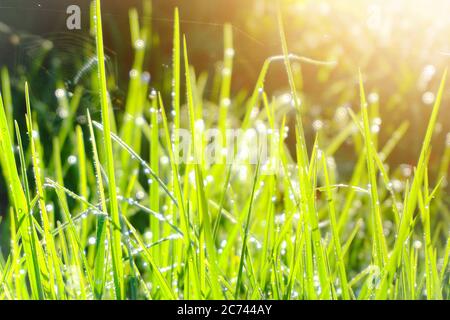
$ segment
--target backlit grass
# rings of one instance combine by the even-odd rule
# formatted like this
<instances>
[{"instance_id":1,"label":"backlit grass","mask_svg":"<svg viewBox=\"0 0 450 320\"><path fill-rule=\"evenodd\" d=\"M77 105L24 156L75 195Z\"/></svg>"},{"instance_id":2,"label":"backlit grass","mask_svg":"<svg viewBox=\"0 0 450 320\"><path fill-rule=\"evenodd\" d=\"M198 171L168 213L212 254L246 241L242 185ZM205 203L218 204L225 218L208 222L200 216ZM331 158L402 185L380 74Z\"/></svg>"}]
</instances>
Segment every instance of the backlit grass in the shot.
<instances>
[{"instance_id":1,"label":"backlit grass","mask_svg":"<svg viewBox=\"0 0 450 320\"><path fill-rule=\"evenodd\" d=\"M88 94L79 85L71 96L61 87L56 90L58 102L69 111L56 137L41 137L29 90L33 83L25 84L26 115L17 123L11 114L14 107L7 68L1 72L0 127L0 164L7 189L9 209L0 223L11 241L0 259L0 299L371 299L449 299L449 259L450 249L447 174L450 161L450 141L438 141L445 146L438 172L429 172L428 162L432 152L432 139L438 119L447 76L444 70L413 172L403 180L398 170L388 165L389 156L405 134L413 134L406 123L398 127L384 146L379 143L378 105L366 99L363 77L359 80L360 107L346 110L351 121L331 138L317 133L314 141L308 141L304 130L303 113L293 62L307 63L319 68L330 68L333 64L291 54L285 37L282 14L278 14L282 55L268 58L253 90L243 98L234 98L231 91L234 58L233 31L229 24L224 26L224 58L218 81L218 101L214 101L215 114L205 112L204 75L198 75L189 63L189 37L181 34L178 10L174 11L173 54L169 93L155 91L144 71L152 30L148 23L140 21L136 9L130 9L130 28L135 58L123 112L114 111L108 90L109 76L105 67L100 0L92 5L91 20L98 54ZM271 137L279 132L280 138L272 146L269 160L256 154L256 163L246 158L238 162L208 162L206 158L207 141L202 135L207 129L216 128L224 135L232 125L236 129L255 128ZM266 93L264 85L270 65L284 63L289 87L289 113L281 100ZM96 119L85 109L87 122L76 126L74 119L83 94L98 95L102 118ZM354 142L352 170L348 178L339 173L341 164L333 157L347 139ZM176 132L187 128L192 142L188 156L191 162L181 163L178 151L182 142ZM289 148L286 138L288 134L295 137L295 148ZM52 155L45 155L43 144L52 143ZM145 0L146 15L151 14L151 3ZM224 149L229 141L224 138L219 146ZM239 121L230 122L231 115L238 115Z\"/></svg>"}]
</instances>

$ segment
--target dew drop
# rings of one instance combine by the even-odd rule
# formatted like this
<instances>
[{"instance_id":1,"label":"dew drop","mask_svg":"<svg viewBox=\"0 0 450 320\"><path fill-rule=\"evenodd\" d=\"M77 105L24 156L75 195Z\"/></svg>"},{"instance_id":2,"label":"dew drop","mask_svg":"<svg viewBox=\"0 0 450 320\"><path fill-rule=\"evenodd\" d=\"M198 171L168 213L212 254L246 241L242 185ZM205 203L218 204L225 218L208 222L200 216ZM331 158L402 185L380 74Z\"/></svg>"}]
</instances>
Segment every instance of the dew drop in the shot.
<instances>
[{"instance_id":1,"label":"dew drop","mask_svg":"<svg viewBox=\"0 0 450 320\"><path fill-rule=\"evenodd\" d=\"M55 96L59 99L65 97L66 93L66 91L64 89L60 88L59 88L55 90Z\"/></svg>"},{"instance_id":2,"label":"dew drop","mask_svg":"<svg viewBox=\"0 0 450 320\"><path fill-rule=\"evenodd\" d=\"M94 237L89 237L88 242L89 245L95 245L96 243L96 238Z\"/></svg>"},{"instance_id":3,"label":"dew drop","mask_svg":"<svg viewBox=\"0 0 450 320\"><path fill-rule=\"evenodd\" d=\"M77 160L77 157L74 155L70 155L67 159L67 160L70 166L71 165L72 165L76 164Z\"/></svg>"},{"instance_id":4,"label":"dew drop","mask_svg":"<svg viewBox=\"0 0 450 320\"><path fill-rule=\"evenodd\" d=\"M427 91L422 96L422 100L424 104L429 105L433 104L434 100L435 102L435 96L433 92Z\"/></svg>"}]
</instances>

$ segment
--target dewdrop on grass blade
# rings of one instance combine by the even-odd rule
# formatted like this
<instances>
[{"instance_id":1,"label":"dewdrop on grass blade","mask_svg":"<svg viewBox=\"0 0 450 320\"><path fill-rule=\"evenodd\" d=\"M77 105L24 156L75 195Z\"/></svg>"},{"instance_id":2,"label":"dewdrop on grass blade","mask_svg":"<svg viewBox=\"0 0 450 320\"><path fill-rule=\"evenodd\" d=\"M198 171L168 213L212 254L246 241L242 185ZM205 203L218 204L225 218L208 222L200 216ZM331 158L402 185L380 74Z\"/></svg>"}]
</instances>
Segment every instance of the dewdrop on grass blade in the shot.
<instances>
[{"instance_id":1,"label":"dewdrop on grass blade","mask_svg":"<svg viewBox=\"0 0 450 320\"><path fill-rule=\"evenodd\" d=\"M285 95L284 93L281 97L281 99L282 103L286 104L290 104L292 100L292 98L291 94L287 93Z\"/></svg>"},{"instance_id":2,"label":"dewdrop on grass blade","mask_svg":"<svg viewBox=\"0 0 450 320\"><path fill-rule=\"evenodd\" d=\"M255 108L252 108L250 116L251 119L255 119L258 116L259 112L259 108L257 107L253 107Z\"/></svg>"},{"instance_id":3,"label":"dewdrop on grass blade","mask_svg":"<svg viewBox=\"0 0 450 320\"><path fill-rule=\"evenodd\" d=\"M138 116L137 118L136 116L135 122L136 126L141 127L139 126L143 126L146 122L144 117L140 116Z\"/></svg>"},{"instance_id":4,"label":"dewdrop on grass blade","mask_svg":"<svg viewBox=\"0 0 450 320\"><path fill-rule=\"evenodd\" d=\"M205 124L203 119L199 119L195 121L195 127L196 131L201 132L203 132L205 129Z\"/></svg>"},{"instance_id":5,"label":"dewdrop on grass blade","mask_svg":"<svg viewBox=\"0 0 450 320\"><path fill-rule=\"evenodd\" d=\"M157 91L155 89L151 89L149 96L150 99L152 100L156 98L157 96Z\"/></svg>"},{"instance_id":6,"label":"dewdrop on grass blade","mask_svg":"<svg viewBox=\"0 0 450 320\"><path fill-rule=\"evenodd\" d=\"M92 237L94 236L90 237L89 236L88 243L88 244L92 246L93 245L95 245L97 240L96 237Z\"/></svg>"},{"instance_id":7,"label":"dewdrop on grass blade","mask_svg":"<svg viewBox=\"0 0 450 320\"><path fill-rule=\"evenodd\" d=\"M66 91L64 89L60 88L59 88L55 90L55 94L56 98L60 99L65 97L66 95Z\"/></svg>"},{"instance_id":8,"label":"dewdrop on grass blade","mask_svg":"<svg viewBox=\"0 0 450 320\"><path fill-rule=\"evenodd\" d=\"M421 249L422 247L422 242L419 240L415 240L413 243L414 248L417 250Z\"/></svg>"},{"instance_id":9,"label":"dewdrop on grass blade","mask_svg":"<svg viewBox=\"0 0 450 320\"><path fill-rule=\"evenodd\" d=\"M233 57L235 54L235 50L232 48L227 48L225 51L225 55L228 57Z\"/></svg>"},{"instance_id":10,"label":"dewdrop on grass blade","mask_svg":"<svg viewBox=\"0 0 450 320\"><path fill-rule=\"evenodd\" d=\"M371 129L372 133L378 133L380 131L380 127L382 123L382 119L378 117L377 117L372 120L372 124Z\"/></svg>"},{"instance_id":11,"label":"dewdrop on grass blade","mask_svg":"<svg viewBox=\"0 0 450 320\"><path fill-rule=\"evenodd\" d=\"M166 156L162 156L160 159L160 161L162 165L167 165L169 162L169 158Z\"/></svg>"},{"instance_id":12,"label":"dewdrop on grass blade","mask_svg":"<svg viewBox=\"0 0 450 320\"><path fill-rule=\"evenodd\" d=\"M129 77L132 79L138 77L139 73L139 71L135 69L131 69L129 72Z\"/></svg>"},{"instance_id":13,"label":"dewdrop on grass blade","mask_svg":"<svg viewBox=\"0 0 450 320\"><path fill-rule=\"evenodd\" d=\"M75 165L77 162L77 157L74 155L70 155L67 159L68 164L71 165Z\"/></svg>"},{"instance_id":14,"label":"dewdrop on grass blade","mask_svg":"<svg viewBox=\"0 0 450 320\"><path fill-rule=\"evenodd\" d=\"M228 68L223 68L222 71L222 76L227 77L231 75L231 70Z\"/></svg>"},{"instance_id":15,"label":"dewdrop on grass blade","mask_svg":"<svg viewBox=\"0 0 450 320\"><path fill-rule=\"evenodd\" d=\"M135 49L140 50L144 49L145 47L145 41L142 39L137 39L134 44Z\"/></svg>"},{"instance_id":16,"label":"dewdrop on grass blade","mask_svg":"<svg viewBox=\"0 0 450 320\"><path fill-rule=\"evenodd\" d=\"M222 101L222 105L227 108L231 105L231 100L228 98L224 98Z\"/></svg>"},{"instance_id":17,"label":"dewdrop on grass blade","mask_svg":"<svg viewBox=\"0 0 450 320\"><path fill-rule=\"evenodd\" d=\"M144 199L145 197L145 193L143 191L139 191L137 192L136 192L135 196L138 201L140 201Z\"/></svg>"}]
</instances>

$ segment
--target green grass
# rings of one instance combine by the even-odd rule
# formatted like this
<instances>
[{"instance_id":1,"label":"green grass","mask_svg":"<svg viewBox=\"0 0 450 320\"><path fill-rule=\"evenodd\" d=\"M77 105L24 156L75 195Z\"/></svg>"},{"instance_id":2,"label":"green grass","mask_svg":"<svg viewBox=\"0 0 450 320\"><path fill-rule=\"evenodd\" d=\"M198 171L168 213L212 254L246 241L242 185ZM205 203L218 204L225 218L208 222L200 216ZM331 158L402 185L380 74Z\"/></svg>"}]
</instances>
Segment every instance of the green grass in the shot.
<instances>
[{"instance_id":1,"label":"green grass","mask_svg":"<svg viewBox=\"0 0 450 320\"><path fill-rule=\"evenodd\" d=\"M178 9L174 14L172 69L167 92L150 87L144 72L153 38L151 24L140 23L137 10L131 8L129 16L134 59L123 115L114 111L108 91L110 77L105 67L100 0L92 8L92 27L96 43L98 67L90 88L77 87L72 95L58 96L58 104L69 112L56 136L49 138L40 137L36 110L25 83L26 116L15 113L7 68L1 71L0 128L0 161L9 207L0 226L9 233L10 244L0 261L0 299L380 299L449 299L449 266L450 247L447 175L450 161L450 142L433 139L447 76L444 72L413 174L408 178L402 178L398 169L389 166L389 156L407 134L412 134L406 121L396 129L384 145L380 146L379 131L372 128L380 106L367 101L362 75L359 80L360 108L347 111L352 120L331 138L318 132L312 142L305 133L304 106L300 102L302 84L293 63L307 63L316 68L328 69L335 64L290 54L280 11L278 17L282 55L266 59L253 91L243 97L234 97L232 91L234 52L232 26L224 25L224 58L221 71L212 78L218 79L217 101L212 101L215 117L208 113L204 92L205 74L197 75L189 62L189 35L182 37ZM257 149L257 163L245 159L239 163L209 162L205 158L207 143L201 132L215 127L224 135L234 114L241 115L234 129L264 127L265 132L280 132L281 138L272 143L270 163L266 163ZM291 100L290 111L264 88L270 65L284 63ZM349 176L342 174L334 156L348 139L353 141L352 170ZM99 95L101 118L96 121L80 102L87 89ZM188 152L195 162L181 163L178 151L182 142L174 133L183 128L188 129L192 143ZM429 164L433 143L445 145L436 173ZM296 142L292 153L284 134L291 114L295 120L289 131ZM86 124L74 125L77 111L86 115ZM52 154L45 155L45 143L51 143ZM146 14L151 15L151 2L145 1ZM220 143L221 151L229 140ZM269 165L278 169L270 173ZM25 119L26 129L19 125ZM12 114L20 117L16 123Z\"/></svg>"}]
</instances>

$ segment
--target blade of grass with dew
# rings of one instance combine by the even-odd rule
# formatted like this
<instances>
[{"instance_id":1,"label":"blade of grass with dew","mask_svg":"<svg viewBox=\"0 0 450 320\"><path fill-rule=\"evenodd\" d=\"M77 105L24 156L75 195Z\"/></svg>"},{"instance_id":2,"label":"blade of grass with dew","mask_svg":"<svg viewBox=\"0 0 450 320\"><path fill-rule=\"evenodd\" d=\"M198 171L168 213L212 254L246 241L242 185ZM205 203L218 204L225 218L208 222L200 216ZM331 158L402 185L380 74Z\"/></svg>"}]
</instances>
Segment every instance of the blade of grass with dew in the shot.
<instances>
[{"instance_id":1,"label":"blade of grass with dew","mask_svg":"<svg viewBox=\"0 0 450 320\"><path fill-rule=\"evenodd\" d=\"M100 211L103 213L96 215L96 242L94 264L94 297L97 299L101 299L103 295L105 283L105 261L107 258L107 250L105 242L107 238L107 209L106 200L101 171L96 142L89 110L87 110L87 114L90 136L90 140L92 145L93 155L93 161L95 168L95 173L97 185L97 190L100 200Z\"/></svg>"},{"instance_id":2,"label":"blade of grass with dew","mask_svg":"<svg viewBox=\"0 0 450 320\"><path fill-rule=\"evenodd\" d=\"M150 154L150 166L155 174L155 175L159 176L159 153L160 155L159 146L159 128L157 107L158 103L155 95L151 101L150 120L151 125ZM160 208L159 199L159 188L157 183L149 183L149 208L155 212L159 212ZM159 239L160 235L159 231L160 227L159 221L154 220L150 222L151 230L154 238ZM156 259L159 259L159 246L151 251Z\"/></svg>"},{"instance_id":3,"label":"blade of grass with dew","mask_svg":"<svg viewBox=\"0 0 450 320\"><path fill-rule=\"evenodd\" d=\"M138 12L135 8L131 8L129 14L131 39L134 50L134 60L130 74L130 78L125 109L125 115L124 122L121 129L120 136L123 141L134 148L138 154L140 150L141 134L141 130L138 124L139 119L142 115L142 108L145 104L146 94L148 87L148 80L146 75L142 72L144 63L146 48L148 44L148 31L145 27L141 29L139 25L139 19ZM122 150L121 155L121 160L123 171L119 184L120 188L125 188L128 177L136 165L136 163L130 160L130 156L126 151Z\"/></svg>"},{"instance_id":4,"label":"blade of grass with dew","mask_svg":"<svg viewBox=\"0 0 450 320\"><path fill-rule=\"evenodd\" d=\"M166 193L174 204L178 206L178 203L176 199L169 190L167 186L161 179L161 178L156 175L148 164L129 146L122 141L118 136L113 133L110 133L110 137L116 142L132 156L138 161L158 183L160 186ZM104 133L105 129L103 125L95 121L92 121L92 124L98 129Z\"/></svg>"},{"instance_id":5,"label":"blade of grass with dew","mask_svg":"<svg viewBox=\"0 0 450 320\"><path fill-rule=\"evenodd\" d=\"M234 50L233 45L233 39L232 26L229 24L224 24L224 55L222 71L222 81L220 91L219 111L219 115L218 126L223 138L224 145L226 145L226 125L228 111L230 104L230 94L233 65Z\"/></svg>"},{"instance_id":6,"label":"blade of grass with dew","mask_svg":"<svg viewBox=\"0 0 450 320\"><path fill-rule=\"evenodd\" d=\"M58 258L54 239L51 235L51 227L46 207L44 189L42 184L41 169L41 160L40 155L36 152L36 147L31 109L28 84L26 82L25 87L25 94L27 113L26 121L27 120L28 133L30 140L30 145L33 169L36 187L36 191L38 196L38 201L41 219L43 225L45 244L46 242L46 251L49 258L48 263L49 267L50 287L50 293L53 298L65 299L65 293L63 277L62 276L60 263ZM57 292L55 292L55 288L57 288Z\"/></svg>"},{"instance_id":7,"label":"blade of grass with dew","mask_svg":"<svg viewBox=\"0 0 450 320\"><path fill-rule=\"evenodd\" d=\"M257 164L255 172L253 181L251 194L248 206L247 214L246 214L244 227L243 232L243 237L238 271L234 297L236 299L240 298L240 294L243 278L242 280L243 275L243 271L246 255L248 248L247 243L250 225L251 217L255 195L256 186L259 176L260 163L258 159L258 164Z\"/></svg>"},{"instance_id":8,"label":"blade of grass with dew","mask_svg":"<svg viewBox=\"0 0 450 320\"><path fill-rule=\"evenodd\" d=\"M260 96L264 90L264 85L265 81L269 68L273 62L285 62L287 58L290 62L290 60L316 65L332 66L335 65L335 62L318 61L313 59L288 53L285 58L285 55L274 56L267 58L264 62L258 77L255 87L249 100L245 105L245 114L244 119L241 125L242 129L248 129L251 119L252 111L258 107L258 100Z\"/></svg>"},{"instance_id":9,"label":"blade of grass with dew","mask_svg":"<svg viewBox=\"0 0 450 320\"><path fill-rule=\"evenodd\" d=\"M60 185L64 187L64 182L63 171L61 161L61 152L60 143L58 137L54 137L52 146L53 152L53 156L52 154L53 160L54 172L56 180ZM63 195L63 199L60 200L64 202L64 204L68 206L67 203L67 199L64 193Z\"/></svg>"},{"instance_id":10,"label":"blade of grass with dew","mask_svg":"<svg viewBox=\"0 0 450 320\"><path fill-rule=\"evenodd\" d=\"M322 163L325 180L327 199L329 207L329 211L331 227L334 250L336 257L336 261L339 272L340 286L342 291L342 295L343 299L348 300L350 299L349 289L348 285L346 268L344 263L338 228L337 229L336 215L336 211L334 201L334 196L330 186L327 164L326 156L322 153Z\"/></svg>"},{"instance_id":11,"label":"blade of grass with dew","mask_svg":"<svg viewBox=\"0 0 450 320\"><path fill-rule=\"evenodd\" d=\"M423 191L419 190L419 207L424 230L425 256L426 283L427 289L427 299L435 299L442 300L442 293L440 288L435 256L435 252L431 237L431 230L430 205L432 198L430 198L428 174L428 160L425 169L423 185Z\"/></svg>"},{"instance_id":12,"label":"blade of grass with dew","mask_svg":"<svg viewBox=\"0 0 450 320\"><path fill-rule=\"evenodd\" d=\"M171 137L168 125L168 122L161 96L158 94L159 108L160 109L164 132L165 133L167 150L168 150L169 158L171 165L174 189L175 197L171 194L167 187L163 187L175 204L181 210L180 215L181 224L187 241L186 244L189 245L189 239L190 235L189 230L189 224L187 218L180 181L179 170L175 156L172 148Z\"/></svg>"},{"instance_id":13,"label":"blade of grass with dew","mask_svg":"<svg viewBox=\"0 0 450 320\"><path fill-rule=\"evenodd\" d=\"M113 151L111 137L111 129L109 103L107 87L103 41L101 9L101 0L96 0L96 10L95 19L96 39L98 66L98 71L100 87L100 95L102 115L102 121L104 128L103 136L108 179L109 183L110 213L112 219L110 237L111 235L111 248L113 267L113 274L116 298L120 300L124 299L124 278L122 260L121 233L119 208L117 200L117 194Z\"/></svg>"},{"instance_id":14,"label":"blade of grass with dew","mask_svg":"<svg viewBox=\"0 0 450 320\"><path fill-rule=\"evenodd\" d=\"M23 187L24 185L24 190L26 198L29 204L31 201L31 197L29 187L25 158L23 146L19 127L17 121L14 121L16 133L16 138L18 143L18 147L20 164L22 183Z\"/></svg>"},{"instance_id":15,"label":"blade of grass with dew","mask_svg":"<svg viewBox=\"0 0 450 320\"><path fill-rule=\"evenodd\" d=\"M201 223L201 230L205 241L206 249L210 271L210 279L213 299L219 299L223 297L222 291L218 280L219 272L217 264L216 249L214 244L214 240L212 236L212 227L208 210L208 205L205 194L203 176L201 167L199 163L200 157L196 148L198 140L196 141L197 137L195 133L196 130L194 118L195 113L194 109L192 89L191 80L187 50L186 38L183 39L184 49L184 57L186 77L186 89L189 113L190 127L192 131L192 141L193 155L195 163L195 170L198 206ZM204 250L201 245L199 250Z\"/></svg>"},{"instance_id":16,"label":"blade of grass with dew","mask_svg":"<svg viewBox=\"0 0 450 320\"><path fill-rule=\"evenodd\" d=\"M172 68L172 106L174 113L173 125L176 132L180 129L180 96L181 74L181 49L180 30L179 15L178 8L174 8L174 13L173 38L173 45ZM175 133L173 142L174 150L179 150L179 137ZM176 159L178 160L179 155L176 155Z\"/></svg>"},{"instance_id":17,"label":"blade of grass with dew","mask_svg":"<svg viewBox=\"0 0 450 320\"><path fill-rule=\"evenodd\" d=\"M81 197L88 199L88 186L87 175L86 154L83 133L81 126L76 126L76 144L78 160L77 162L78 166L78 178L79 182L78 187L78 191ZM86 244L88 236L89 229L89 219L84 219L81 224L80 237L81 245L83 248ZM87 209L86 205L82 204L80 206L80 211L84 211Z\"/></svg>"},{"instance_id":18,"label":"blade of grass with dew","mask_svg":"<svg viewBox=\"0 0 450 320\"><path fill-rule=\"evenodd\" d=\"M20 249L17 237L16 219L15 219L13 207L11 207L9 212L10 222L11 246L11 257L12 261L20 261ZM14 285L15 291L18 296L17 298L20 299L22 298L22 291L24 291L25 285L24 277L20 276L20 263L16 263L15 267L12 267L12 273L14 277Z\"/></svg>"},{"instance_id":19,"label":"blade of grass with dew","mask_svg":"<svg viewBox=\"0 0 450 320\"><path fill-rule=\"evenodd\" d=\"M223 208L226 195L226 191L230 183L232 171L232 165L229 165L228 168L227 172L224 186L222 194L220 198L219 206L217 216L216 222L215 222L213 230L213 236L214 242L217 238L218 231L221 221L221 220L223 213Z\"/></svg>"},{"instance_id":20,"label":"blade of grass with dew","mask_svg":"<svg viewBox=\"0 0 450 320\"><path fill-rule=\"evenodd\" d=\"M445 249L443 261L441 269L441 273L440 275L442 283L443 289L442 287L443 292L445 290L447 291L446 294L448 295L448 289L446 285L445 286L445 281L449 282L446 280L445 279L446 274L448 274L448 269L447 269L450 256L450 236L448 236L447 239L447 244Z\"/></svg>"},{"instance_id":21,"label":"blade of grass with dew","mask_svg":"<svg viewBox=\"0 0 450 320\"><path fill-rule=\"evenodd\" d=\"M200 277L196 267L197 261L197 256L193 254L191 243L191 229L189 221L188 212L189 208L185 206L184 197L180 181L178 161L175 157L166 115L161 95L158 93L158 98L164 132L166 139L166 147L168 152L172 173L171 175L173 188L176 200L174 200L179 211L179 216L181 228L184 236L184 248L186 256L188 272L185 273L185 296L191 298L189 288L192 284L195 295L193 297L198 299L202 296L201 293ZM181 250L179 250L179 254L181 254Z\"/></svg>"},{"instance_id":22,"label":"blade of grass with dew","mask_svg":"<svg viewBox=\"0 0 450 320\"><path fill-rule=\"evenodd\" d=\"M34 294L33 277L36 276L36 280L39 290L44 290L44 283L48 276L46 263L42 257L43 249L38 239L36 231L36 225L33 221L33 209L38 198L37 195L32 201L31 198L26 167L24 151L18 123L15 120L16 138L17 138L20 164L20 168L22 181L22 186L13 185L15 191L13 198L14 204L16 200L14 195L24 192L24 196L26 200L27 207L30 213L25 214L17 214L17 227L23 240L24 251L27 256L32 258L35 270L28 270L30 278L32 295ZM28 266L31 259L26 259ZM24 234L25 230L21 230L26 227L26 234ZM28 252L31 248L32 253ZM13 177L15 177L15 173L13 173ZM39 297L39 299L43 299L43 297ZM23 189L16 189L23 187ZM17 211L20 213L20 209ZM10 140L5 140L6 142Z\"/></svg>"},{"instance_id":23,"label":"blade of grass with dew","mask_svg":"<svg viewBox=\"0 0 450 320\"><path fill-rule=\"evenodd\" d=\"M360 99L363 121L365 147L366 157L366 161L369 179L370 199L371 203L370 207L371 213L371 220L374 229L373 233L374 247L375 252L374 257L375 262L381 270L388 259L387 245L384 235L382 220L380 209L380 204L377 184L376 171L372 146L374 146L372 135L370 128L369 119L367 108L367 104L364 91L362 79L362 75L360 74L359 88L360 90Z\"/></svg>"},{"instance_id":24,"label":"blade of grass with dew","mask_svg":"<svg viewBox=\"0 0 450 320\"><path fill-rule=\"evenodd\" d=\"M79 290L81 299L85 300L86 296L85 279L83 271L83 267L79 258L84 256L84 252L80 249L81 245L81 242L71 217L67 200L66 194L59 189L55 188L56 193L60 203L60 205L64 214L64 219L68 224L69 228L68 238L69 243L71 244L70 249L72 253L70 261L70 265L76 267L78 275ZM53 155L53 161L56 177L56 181L64 188L64 184L60 155L61 154L59 141L57 137L55 137L53 143L54 152ZM89 269L89 265L85 265L87 272Z\"/></svg>"},{"instance_id":25,"label":"blade of grass with dew","mask_svg":"<svg viewBox=\"0 0 450 320\"><path fill-rule=\"evenodd\" d=\"M9 72L6 66L1 69L1 91L3 98L3 100L8 127L10 131L10 135L13 136L14 125L13 120L13 107L11 90L11 86Z\"/></svg>"},{"instance_id":26,"label":"blade of grass with dew","mask_svg":"<svg viewBox=\"0 0 450 320\"><path fill-rule=\"evenodd\" d=\"M132 233L140 247L145 258L152 268L155 277L159 283L164 294L163 298L175 299L175 295L167 282L154 262L149 250L147 248L136 230L127 219L128 218L124 217L123 218L131 233Z\"/></svg>"},{"instance_id":27,"label":"blade of grass with dew","mask_svg":"<svg viewBox=\"0 0 450 320\"><path fill-rule=\"evenodd\" d=\"M0 299L4 300L4 299L8 300L12 300L12 297L11 290L9 287L8 283L4 280L6 277L7 272L3 269L6 269L1 265L3 265L3 261L0 261L0 279L2 279L2 281L0 283L0 290L2 287L3 288L3 292L0 291Z\"/></svg>"},{"instance_id":28,"label":"blade of grass with dew","mask_svg":"<svg viewBox=\"0 0 450 320\"><path fill-rule=\"evenodd\" d=\"M55 188L55 191L60 202L61 207L68 225L68 234L71 254L69 260L71 266L76 268L76 272L78 281L76 285L78 286L77 294L81 300L86 300L87 296L87 284L94 288L94 282L92 281L92 277L90 273L90 267L87 262L79 237L72 219L70 215L69 209L66 200L66 196L64 192L59 188ZM60 233L64 234L62 228ZM85 270L87 275L84 274Z\"/></svg>"},{"instance_id":29,"label":"blade of grass with dew","mask_svg":"<svg viewBox=\"0 0 450 320\"><path fill-rule=\"evenodd\" d=\"M278 23L285 65L288 77L291 94L296 112L296 134L299 178L300 180L300 192L302 201L304 205L304 212L306 212L308 222L311 233L311 240L307 237L307 245L312 240L318 268L318 273L322 289L321 295L326 299L330 297L330 288L328 271L326 267L320 232L315 209L314 200L311 184L308 173L308 160L306 143L301 116L300 103L295 85L295 82L289 57L289 53L281 14L281 10L278 6ZM312 261L312 252L308 252L306 257Z\"/></svg>"},{"instance_id":30,"label":"blade of grass with dew","mask_svg":"<svg viewBox=\"0 0 450 320\"><path fill-rule=\"evenodd\" d=\"M425 168L425 160L430 147L431 141L436 123L441 103L447 75L447 70L444 71L441 81L438 92L431 114L422 147L414 177L411 185L398 231L396 240L387 265L379 286L376 291L376 299L385 299L387 296L387 292L392 283L392 280L396 271L400 253L409 234L413 219L413 216L417 206L419 190L422 184Z\"/></svg>"},{"instance_id":31,"label":"blade of grass with dew","mask_svg":"<svg viewBox=\"0 0 450 320\"><path fill-rule=\"evenodd\" d=\"M64 94L57 100L61 100L60 104L62 108L66 109L68 113L67 117L64 120L62 126L59 131L59 138L61 147L63 147L66 140L69 135L73 130L74 119L80 103L83 93L83 89L81 86L77 86L74 91L73 95L71 98L70 103L67 99L64 89L58 89L63 90Z\"/></svg>"}]
</instances>

